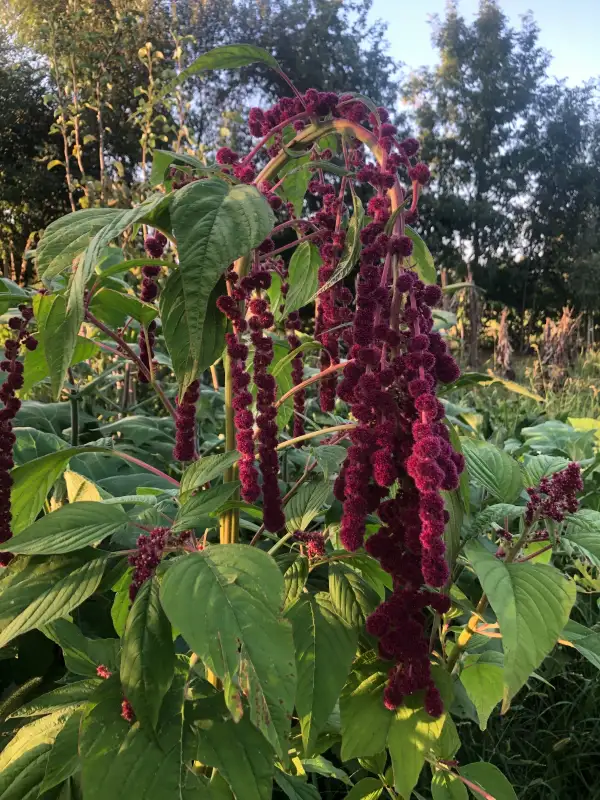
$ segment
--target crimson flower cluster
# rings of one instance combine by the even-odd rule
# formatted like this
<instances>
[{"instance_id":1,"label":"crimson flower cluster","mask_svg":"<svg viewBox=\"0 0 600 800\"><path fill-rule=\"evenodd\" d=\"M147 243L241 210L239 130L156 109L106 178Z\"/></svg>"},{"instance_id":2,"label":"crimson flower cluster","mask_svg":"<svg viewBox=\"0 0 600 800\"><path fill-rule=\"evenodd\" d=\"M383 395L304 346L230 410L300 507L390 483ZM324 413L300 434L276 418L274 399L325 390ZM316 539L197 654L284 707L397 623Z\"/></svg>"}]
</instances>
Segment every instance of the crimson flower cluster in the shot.
<instances>
[{"instance_id":1,"label":"crimson flower cluster","mask_svg":"<svg viewBox=\"0 0 600 800\"><path fill-rule=\"evenodd\" d=\"M256 422L263 498L263 522L268 531L278 531L285 523L278 482L277 429L275 401L277 388L276 380L268 371L274 355L272 338L265 332L274 325L274 318L263 292L271 286L271 275L257 262L251 274L240 279L235 271L229 270L225 275L230 287L230 293L219 298L216 305L232 322L234 332L226 334L226 348L230 361L234 396L232 405L235 411L236 444L241 456L238 466L243 500L254 502L261 494L255 460L254 422ZM247 331L254 350L253 362L254 382L257 388L256 407L256 420L251 410L253 398L249 390L250 376L246 368L249 349L243 338ZM261 246L260 251L265 254L275 249L272 240L268 239Z\"/></svg>"},{"instance_id":2,"label":"crimson flower cluster","mask_svg":"<svg viewBox=\"0 0 600 800\"><path fill-rule=\"evenodd\" d=\"M123 719L131 724L135 721L135 713L131 704L125 697L121 702L121 716ZM96 672L99 677L105 680L109 679L112 675L112 673L106 666L101 664L96 668Z\"/></svg>"},{"instance_id":3,"label":"crimson flower cluster","mask_svg":"<svg viewBox=\"0 0 600 800\"><path fill-rule=\"evenodd\" d=\"M152 577L162 558L164 550L169 541L170 531L169 527L157 527L147 535L139 535L136 544L137 550L129 556L129 564L134 568L129 590L129 595L132 603L135 599L143 583Z\"/></svg>"},{"instance_id":4,"label":"crimson flower cluster","mask_svg":"<svg viewBox=\"0 0 600 800\"><path fill-rule=\"evenodd\" d=\"M309 559L315 559L323 557L325 554L325 541L324 534L319 531L313 531L309 532L297 530L293 535L294 538L305 545L306 553Z\"/></svg>"},{"instance_id":5,"label":"crimson flower cluster","mask_svg":"<svg viewBox=\"0 0 600 800\"><path fill-rule=\"evenodd\" d=\"M159 287L156 279L160 273L161 267L157 265L147 265L142 267L142 281L140 297L142 302L152 302L158 297ZM152 321L147 327L147 336L142 328L139 333L138 340L140 359L149 371L153 358L153 348L155 341L156 322ZM153 236L146 237L144 244L146 252L151 258L160 258L163 254L168 241L166 236L159 231ZM148 383L148 377L140 371L137 376L141 383Z\"/></svg>"},{"instance_id":6,"label":"crimson flower cluster","mask_svg":"<svg viewBox=\"0 0 600 800\"><path fill-rule=\"evenodd\" d=\"M16 440L12 427L14 418L21 407L21 402L16 396L16 392L24 385L23 364L18 358L22 343L29 350L34 350L38 343L36 338L27 332L27 327L33 316L33 310L25 305L19 305L20 317L11 317L8 324L13 336L6 340L4 346L4 359L0 364L0 370L7 375L0 389L0 400L3 405L0 411L0 542L5 544L11 537L11 511L10 494L13 481L10 472L14 465L13 454L13 447ZM12 558L11 553L0 553L0 566L6 566Z\"/></svg>"},{"instance_id":7,"label":"crimson flower cluster","mask_svg":"<svg viewBox=\"0 0 600 800\"><path fill-rule=\"evenodd\" d=\"M583 482L579 464L572 462L565 469L546 477L542 478L538 488L528 488L527 491L530 497L525 514L525 521L527 525L533 524L536 520L545 518L559 522L563 521L567 513L575 513L579 506L577 494L583 490Z\"/></svg>"},{"instance_id":8,"label":"crimson flower cluster","mask_svg":"<svg viewBox=\"0 0 600 800\"><path fill-rule=\"evenodd\" d=\"M181 461L192 461L196 459L196 405L200 396L200 382L196 380L190 384L182 398L177 404L175 415L175 432L176 440L173 455L174 459Z\"/></svg>"}]
</instances>

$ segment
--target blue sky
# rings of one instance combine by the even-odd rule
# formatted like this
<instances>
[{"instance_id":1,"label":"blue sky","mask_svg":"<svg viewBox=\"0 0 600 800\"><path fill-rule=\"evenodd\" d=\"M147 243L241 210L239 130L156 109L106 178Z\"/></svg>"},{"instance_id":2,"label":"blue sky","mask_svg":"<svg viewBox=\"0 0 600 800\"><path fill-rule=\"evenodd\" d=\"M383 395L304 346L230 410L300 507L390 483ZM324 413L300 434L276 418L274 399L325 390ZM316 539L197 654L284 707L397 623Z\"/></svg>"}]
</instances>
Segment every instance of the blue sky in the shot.
<instances>
[{"instance_id":1,"label":"blue sky","mask_svg":"<svg viewBox=\"0 0 600 800\"><path fill-rule=\"evenodd\" d=\"M600 77L600 0L501 0L500 5L506 14L515 25L519 24L520 16L531 10L540 29L540 44L554 55L549 72L558 78L566 78L570 84L580 83L590 78ZM445 0L374 0L372 18L381 18L388 23L388 36L391 54L410 68L436 63L436 54L431 45L428 19L434 14L444 15ZM470 20L477 10L479 0L459 0L459 6L463 15Z\"/></svg>"}]
</instances>

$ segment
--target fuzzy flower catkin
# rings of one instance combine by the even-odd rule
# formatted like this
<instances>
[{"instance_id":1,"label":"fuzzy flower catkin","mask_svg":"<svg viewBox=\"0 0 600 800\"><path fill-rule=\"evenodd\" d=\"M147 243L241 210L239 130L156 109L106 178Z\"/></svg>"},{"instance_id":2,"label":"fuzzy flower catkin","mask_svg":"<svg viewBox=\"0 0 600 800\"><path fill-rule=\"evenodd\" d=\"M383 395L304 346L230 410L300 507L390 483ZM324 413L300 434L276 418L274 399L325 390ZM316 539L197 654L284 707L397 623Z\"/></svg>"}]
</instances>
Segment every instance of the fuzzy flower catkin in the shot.
<instances>
[{"instance_id":1,"label":"fuzzy flower catkin","mask_svg":"<svg viewBox=\"0 0 600 800\"><path fill-rule=\"evenodd\" d=\"M36 338L28 333L27 327L33 316L33 310L25 305L19 305L21 316L10 318L8 324L12 336L4 342L4 359L0 363L0 370L7 375L0 389L0 449L0 543L4 543L11 539L11 489L13 481L10 472L14 465L13 450L16 439L13 429L13 421L21 406L21 402L16 396L16 392L24 385L23 364L18 358L23 343L28 351L34 350L38 343ZM6 566L12 558L11 553L0 553L0 566Z\"/></svg>"},{"instance_id":2,"label":"fuzzy flower catkin","mask_svg":"<svg viewBox=\"0 0 600 800\"><path fill-rule=\"evenodd\" d=\"M157 279L162 267L155 265L147 265L142 267L142 282L140 296L140 301L148 303L155 301L158 296L159 290ZM155 340L156 323L152 320L145 330L142 325L138 338L138 344L141 360L149 372L153 359L153 348ZM146 252L153 258L158 258L162 256L168 240L161 232L157 231L154 236L147 236L144 243ZM149 383L148 377L140 370L137 377L141 383Z\"/></svg>"},{"instance_id":3,"label":"fuzzy flower catkin","mask_svg":"<svg viewBox=\"0 0 600 800\"><path fill-rule=\"evenodd\" d=\"M579 464L572 462L564 469L541 479L538 489L528 487L527 491L530 497L525 514L525 521L528 526L538 519L551 519L557 522L562 522L568 513L575 513L580 505L576 495L583 490L583 482Z\"/></svg>"},{"instance_id":4,"label":"fuzzy flower catkin","mask_svg":"<svg viewBox=\"0 0 600 800\"><path fill-rule=\"evenodd\" d=\"M200 394L200 383L196 379L187 389L182 398L177 404L175 416L176 440L173 455L174 459L181 461L193 461L196 457L196 407Z\"/></svg>"},{"instance_id":5,"label":"fuzzy flower catkin","mask_svg":"<svg viewBox=\"0 0 600 800\"><path fill-rule=\"evenodd\" d=\"M147 535L138 536L136 552L129 556L129 564L134 568L129 590L130 602L134 602L138 592L143 583L152 577L163 556L163 552L169 539L170 531L169 527L159 527L154 529Z\"/></svg>"}]
</instances>

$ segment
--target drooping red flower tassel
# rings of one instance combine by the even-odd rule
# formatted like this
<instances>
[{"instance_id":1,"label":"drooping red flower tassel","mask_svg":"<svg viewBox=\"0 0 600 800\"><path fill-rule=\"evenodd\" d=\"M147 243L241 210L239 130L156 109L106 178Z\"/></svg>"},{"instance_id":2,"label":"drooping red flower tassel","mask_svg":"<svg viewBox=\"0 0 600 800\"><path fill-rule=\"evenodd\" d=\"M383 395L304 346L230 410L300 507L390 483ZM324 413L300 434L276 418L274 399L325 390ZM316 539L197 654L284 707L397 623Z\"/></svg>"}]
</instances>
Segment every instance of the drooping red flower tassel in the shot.
<instances>
[{"instance_id":1,"label":"drooping red flower tassel","mask_svg":"<svg viewBox=\"0 0 600 800\"><path fill-rule=\"evenodd\" d=\"M196 444L196 407L200 394L200 384L197 380L191 383L183 397L177 404L175 415L176 434L176 441L173 453L174 459L181 461L193 461L197 457Z\"/></svg>"}]
</instances>

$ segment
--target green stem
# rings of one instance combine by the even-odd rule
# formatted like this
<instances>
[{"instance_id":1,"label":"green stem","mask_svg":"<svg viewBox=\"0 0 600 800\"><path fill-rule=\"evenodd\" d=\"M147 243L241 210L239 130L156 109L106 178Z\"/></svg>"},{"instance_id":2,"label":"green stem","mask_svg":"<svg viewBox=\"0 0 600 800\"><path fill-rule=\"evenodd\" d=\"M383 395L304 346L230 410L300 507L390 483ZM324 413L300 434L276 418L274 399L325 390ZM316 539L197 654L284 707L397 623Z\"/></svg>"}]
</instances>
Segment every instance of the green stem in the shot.
<instances>
[{"instance_id":1,"label":"green stem","mask_svg":"<svg viewBox=\"0 0 600 800\"><path fill-rule=\"evenodd\" d=\"M79 444L79 394L77 390L71 390L69 396L71 416L71 445L76 448Z\"/></svg>"}]
</instances>

